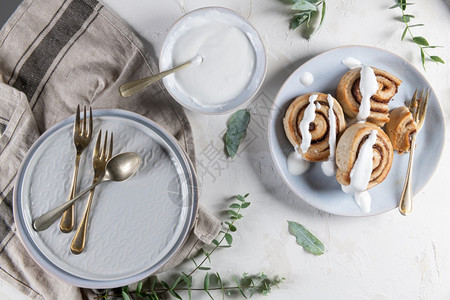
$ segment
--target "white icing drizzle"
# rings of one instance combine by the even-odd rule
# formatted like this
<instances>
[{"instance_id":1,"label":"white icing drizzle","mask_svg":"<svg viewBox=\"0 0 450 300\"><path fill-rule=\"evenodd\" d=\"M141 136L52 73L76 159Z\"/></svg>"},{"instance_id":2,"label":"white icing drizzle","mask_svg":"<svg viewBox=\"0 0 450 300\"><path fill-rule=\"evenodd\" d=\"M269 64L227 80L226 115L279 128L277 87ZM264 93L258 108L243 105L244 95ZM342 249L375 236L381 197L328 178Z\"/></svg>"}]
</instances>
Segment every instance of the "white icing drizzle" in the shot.
<instances>
[{"instance_id":1,"label":"white icing drizzle","mask_svg":"<svg viewBox=\"0 0 450 300\"><path fill-rule=\"evenodd\" d=\"M301 82L304 86L310 86L314 82L314 78L312 74L309 72L304 72L301 76L300 80Z\"/></svg>"},{"instance_id":2,"label":"white icing drizzle","mask_svg":"<svg viewBox=\"0 0 450 300\"><path fill-rule=\"evenodd\" d=\"M329 122L329 140L328 140L330 152L329 156L327 161L323 162L321 165L322 170L325 175L330 177L334 175L336 171L335 157L336 139L336 117L333 108L334 101L331 95L328 93L327 98L329 106L328 116Z\"/></svg>"},{"instance_id":3,"label":"white icing drizzle","mask_svg":"<svg viewBox=\"0 0 450 300\"><path fill-rule=\"evenodd\" d=\"M318 95L316 94L312 94L309 98L309 103L304 113L303 118L299 125L299 129L301 133L302 138L302 142L300 146L302 153L306 153L310 146L312 137L310 132L309 131L309 126L311 122L315 119L315 113L316 107L313 102L317 99Z\"/></svg>"},{"instance_id":4,"label":"white icing drizzle","mask_svg":"<svg viewBox=\"0 0 450 300\"><path fill-rule=\"evenodd\" d=\"M370 113L370 98L377 92L378 88L378 83L374 72L372 68L364 65L361 69L360 74L360 84L359 86L362 98L360 105L358 114L356 118L359 121L365 121L369 117Z\"/></svg>"},{"instance_id":5,"label":"white icing drizzle","mask_svg":"<svg viewBox=\"0 0 450 300\"><path fill-rule=\"evenodd\" d=\"M361 67L362 63L360 61L355 58L351 57L347 57L341 62L350 69L352 69L356 68Z\"/></svg>"},{"instance_id":6,"label":"white icing drizzle","mask_svg":"<svg viewBox=\"0 0 450 300\"><path fill-rule=\"evenodd\" d=\"M309 169L310 163L302 158L300 154L297 150L299 146L296 146L294 150L288 155L287 160L287 168L289 173L295 176L296 176L300 175L304 173Z\"/></svg>"},{"instance_id":7,"label":"white icing drizzle","mask_svg":"<svg viewBox=\"0 0 450 300\"><path fill-rule=\"evenodd\" d=\"M377 137L377 130L372 130L368 138L361 147L358 156L350 173L350 184L347 186L342 185L342 190L347 193L354 193L354 198L357 203L361 208L363 212L367 213L370 212L370 201L371 203L370 194L366 190L369 182L372 171L373 163L373 150L372 148L376 141Z\"/></svg>"}]
</instances>

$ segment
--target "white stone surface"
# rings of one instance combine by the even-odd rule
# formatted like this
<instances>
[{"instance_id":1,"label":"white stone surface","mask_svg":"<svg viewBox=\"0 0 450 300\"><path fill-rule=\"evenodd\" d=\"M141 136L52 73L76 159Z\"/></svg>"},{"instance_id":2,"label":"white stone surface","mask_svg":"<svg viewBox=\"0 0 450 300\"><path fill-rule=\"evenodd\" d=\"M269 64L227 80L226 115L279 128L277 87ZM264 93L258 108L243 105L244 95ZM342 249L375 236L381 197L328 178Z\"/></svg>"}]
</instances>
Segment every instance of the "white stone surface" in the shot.
<instances>
[{"instance_id":1,"label":"white stone surface","mask_svg":"<svg viewBox=\"0 0 450 300\"><path fill-rule=\"evenodd\" d=\"M267 76L261 92L250 104L252 119L248 133L237 156L231 161L224 156L222 138L229 115L211 116L188 112L195 136L199 175L202 187L201 203L221 217L226 217L221 212L228 207L228 198L238 193L250 193L251 206L244 211L244 218L238 222L233 245L230 249L221 249L212 255L212 271L218 271L224 279L247 272L251 274L263 271L268 275L287 278L279 288L274 288L269 299L450 299L450 234L446 231L450 223L450 210L448 174L450 158L446 152L449 145L449 135L447 131L444 152L439 167L429 183L414 199L414 212L406 218L396 210L372 217L348 218L331 215L317 210L296 197L281 180L272 162L267 143L267 115L273 99L286 77L306 60L326 50L343 45L369 45L393 51L417 67L431 83L443 107L447 126L450 109L450 43L448 37L450 26L450 5L448 1L419 1L406 9L408 13L416 15L414 22L426 24L413 30L415 34L425 36L432 44L444 46L429 52L443 58L448 64L427 63L426 72L422 69L418 47L409 41L399 41L404 27L397 19L402 13L399 9L387 9L397 1L391 0L370 1L328 0L324 27L309 41L303 39L298 32L289 30L290 8L281 0L231 0L227 1L187 0L137 0L133 1L103 0L105 4L128 22L159 53L164 37L172 23L184 13L203 6L219 5L233 9L248 19L260 33L267 49L269 66ZM288 232L287 220L296 221L304 225L324 243L326 250L324 255L316 256L306 253ZM17 299L15 294L2 281L0 295L4 299ZM209 299L205 294L194 294L193 299ZM198 278L198 286L203 287L202 278ZM190 262L182 268L188 271ZM268 299L256 295L255 299Z\"/></svg>"}]
</instances>

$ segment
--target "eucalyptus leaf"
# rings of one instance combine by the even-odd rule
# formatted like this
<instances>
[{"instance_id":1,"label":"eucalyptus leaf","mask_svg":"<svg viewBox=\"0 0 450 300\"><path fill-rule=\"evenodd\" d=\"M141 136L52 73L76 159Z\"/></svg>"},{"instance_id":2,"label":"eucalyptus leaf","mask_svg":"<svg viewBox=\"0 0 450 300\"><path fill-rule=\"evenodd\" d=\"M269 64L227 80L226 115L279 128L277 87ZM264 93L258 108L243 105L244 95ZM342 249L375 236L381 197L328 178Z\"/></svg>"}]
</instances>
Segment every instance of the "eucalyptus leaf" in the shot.
<instances>
[{"instance_id":1,"label":"eucalyptus leaf","mask_svg":"<svg viewBox=\"0 0 450 300\"><path fill-rule=\"evenodd\" d=\"M316 6L308 1L302 0L303 1L299 1L292 5L291 8L292 10L307 11L315 11L317 10Z\"/></svg>"},{"instance_id":2,"label":"eucalyptus leaf","mask_svg":"<svg viewBox=\"0 0 450 300\"><path fill-rule=\"evenodd\" d=\"M407 28L406 26L402 34L401 40L403 41L408 30L408 26Z\"/></svg>"},{"instance_id":3,"label":"eucalyptus leaf","mask_svg":"<svg viewBox=\"0 0 450 300\"><path fill-rule=\"evenodd\" d=\"M248 110L244 109L239 110L232 115L228 123L228 127L227 131L225 135L225 144L227 153L232 159L236 154L238 149L241 141L244 136L245 136L250 119L250 114Z\"/></svg>"},{"instance_id":4,"label":"eucalyptus leaf","mask_svg":"<svg viewBox=\"0 0 450 300\"><path fill-rule=\"evenodd\" d=\"M430 56L431 59L436 62L444 64L446 63L438 56Z\"/></svg>"},{"instance_id":5,"label":"eucalyptus leaf","mask_svg":"<svg viewBox=\"0 0 450 300\"><path fill-rule=\"evenodd\" d=\"M295 236L298 244L304 248L304 250L315 255L322 255L324 252L324 246L321 241L317 238L308 230L302 225L298 223L292 221L288 221L289 228L289 232Z\"/></svg>"},{"instance_id":6,"label":"eucalyptus leaf","mask_svg":"<svg viewBox=\"0 0 450 300\"><path fill-rule=\"evenodd\" d=\"M297 28L302 24L306 22L310 16L310 14L306 12L304 13L299 13L294 15L291 20L290 25L290 29L293 30Z\"/></svg>"},{"instance_id":7,"label":"eucalyptus leaf","mask_svg":"<svg viewBox=\"0 0 450 300\"><path fill-rule=\"evenodd\" d=\"M429 46L429 43L428 42L424 37L420 36L417 36L413 37L413 40L416 44L424 46Z\"/></svg>"},{"instance_id":8,"label":"eucalyptus leaf","mask_svg":"<svg viewBox=\"0 0 450 300\"><path fill-rule=\"evenodd\" d=\"M130 300L130 298L128 294L126 294L128 293L122 290L122 296L124 300Z\"/></svg>"}]
</instances>

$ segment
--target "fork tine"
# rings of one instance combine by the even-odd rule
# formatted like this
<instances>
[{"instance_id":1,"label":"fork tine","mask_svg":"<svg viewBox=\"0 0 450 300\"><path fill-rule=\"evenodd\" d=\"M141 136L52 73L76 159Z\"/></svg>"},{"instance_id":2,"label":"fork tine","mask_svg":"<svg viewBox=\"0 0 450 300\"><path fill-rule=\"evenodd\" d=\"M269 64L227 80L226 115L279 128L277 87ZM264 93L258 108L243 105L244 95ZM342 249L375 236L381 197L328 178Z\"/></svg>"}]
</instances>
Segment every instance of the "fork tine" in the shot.
<instances>
[{"instance_id":1,"label":"fork tine","mask_svg":"<svg viewBox=\"0 0 450 300\"><path fill-rule=\"evenodd\" d=\"M113 134L111 131L110 141L109 154L108 152L107 160L108 160L112 157L113 147Z\"/></svg>"},{"instance_id":2,"label":"fork tine","mask_svg":"<svg viewBox=\"0 0 450 300\"><path fill-rule=\"evenodd\" d=\"M92 136L93 124L92 109L92 107L89 107L89 124L88 137L91 137Z\"/></svg>"},{"instance_id":3,"label":"fork tine","mask_svg":"<svg viewBox=\"0 0 450 300\"><path fill-rule=\"evenodd\" d=\"M86 114L86 106L84 106L83 122L82 134L85 135L86 135L86 121L87 123Z\"/></svg>"},{"instance_id":4,"label":"fork tine","mask_svg":"<svg viewBox=\"0 0 450 300\"><path fill-rule=\"evenodd\" d=\"M429 97L430 90L428 88L425 97L423 98L422 99L420 107L419 120L420 122L425 116L427 108L427 104Z\"/></svg>"},{"instance_id":5,"label":"fork tine","mask_svg":"<svg viewBox=\"0 0 450 300\"><path fill-rule=\"evenodd\" d=\"M98 134L96 143L93 154L93 157L99 157L100 153L101 145L101 139L102 131L101 128Z\"/></svg>"},{"instance_id":6,"label":"fork tine","mask_svg":"<svg viewBox=\"0 0 450 300\"><path fill-rule=\"evenodd\" d=\"M80 105L78 105L77 108L75 121L74 126L74 135L79 135L80 129Z\"/></svg>"},{"instance_id":7,"label":"fork tine","mask_svg":"<svg viewBox=\"0 0 450 300\"><path fill-rule=\"evenodd\" d=\"M414 110L415 105L416 107L417 96L418 90L416 89L409 105L409 109L412 113Z\"/></svg>"},{"instance_id":8,"label":"fork tine","mask_svg":"<svg viewBox=\"0 0 450 300\"><path fill-rule=\"evenodd\" d=\"M103 147L101 155L102 158L105 158L107 154L106 153L107 148L108 136L108 131L106 131L105 136Z\"/></svg>"}]
</instances>

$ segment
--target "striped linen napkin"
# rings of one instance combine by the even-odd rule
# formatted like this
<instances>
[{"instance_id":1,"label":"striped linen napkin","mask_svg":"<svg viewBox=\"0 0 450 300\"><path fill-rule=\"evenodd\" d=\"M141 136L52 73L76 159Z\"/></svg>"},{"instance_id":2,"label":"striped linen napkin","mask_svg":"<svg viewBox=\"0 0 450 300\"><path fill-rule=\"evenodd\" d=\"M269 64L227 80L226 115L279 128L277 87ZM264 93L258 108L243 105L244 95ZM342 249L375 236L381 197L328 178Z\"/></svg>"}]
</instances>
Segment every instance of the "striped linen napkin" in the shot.
<instances>
[{"instance_id":1,"label":"striped linen napkin","mask_svg":"<svg viewBox=\"0 0 450 300\"><path fill-rule=\"evenodd\" d=\"M77 105L89 105L95 108L120 108L138 113L158 123L173 135L195 163L194 143L190 124L183 110L169 95L161 83L156 83L143 92L125 100L118 95L118 87L124 82L151 75L158 71L155 61L143 44L128 27L103 5L94 0L25 0L10 18L0 32L0 277L33 299L82 299L95 297L93 291L74 287L43 271L28 254L17 236L12 213L12 199L15 177L21 162L32 144L46 129L75 112ZM183 247L162 269L167 270L177 265L192 255L206 243L210 243L220 229L221 223L200 205L195 227Z\"/></svg>"}]
</instances>

